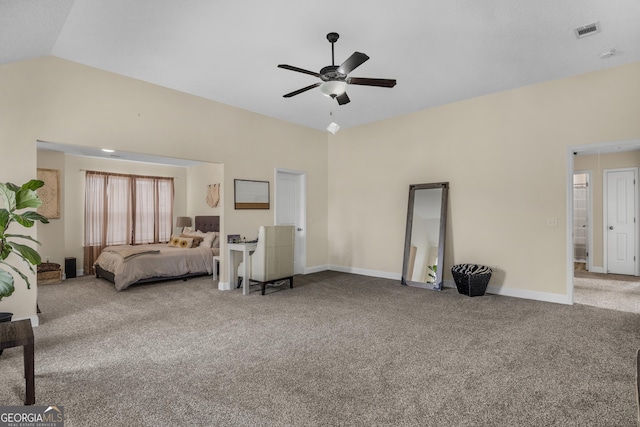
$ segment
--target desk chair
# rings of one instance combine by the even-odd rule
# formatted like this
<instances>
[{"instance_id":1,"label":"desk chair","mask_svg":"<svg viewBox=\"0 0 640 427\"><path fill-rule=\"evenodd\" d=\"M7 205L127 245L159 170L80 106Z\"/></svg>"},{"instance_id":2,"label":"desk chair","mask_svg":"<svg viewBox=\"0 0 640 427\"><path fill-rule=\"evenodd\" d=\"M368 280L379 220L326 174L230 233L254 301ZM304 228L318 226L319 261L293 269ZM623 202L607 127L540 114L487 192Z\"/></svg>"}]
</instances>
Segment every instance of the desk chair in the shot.
<instances>
[{"instance_id":1,"label":"desk chair","mask_svg":"<svg viewBox=\"0 0 640 427\"><path fill-rule=\"evenodd\" d=\"M285 280L289 280L290 288L293 288L294 262L294 246L295 230L294 226L260 226L258 233L258 240L256 248L254 252L250 257L250 267L249 280L256 282L261 284L261 294L265 295L266 284ZM241 277L243 271L244 265L241 263L238 268L238 283L245 279Z\"/></svg>"}]
</instances>

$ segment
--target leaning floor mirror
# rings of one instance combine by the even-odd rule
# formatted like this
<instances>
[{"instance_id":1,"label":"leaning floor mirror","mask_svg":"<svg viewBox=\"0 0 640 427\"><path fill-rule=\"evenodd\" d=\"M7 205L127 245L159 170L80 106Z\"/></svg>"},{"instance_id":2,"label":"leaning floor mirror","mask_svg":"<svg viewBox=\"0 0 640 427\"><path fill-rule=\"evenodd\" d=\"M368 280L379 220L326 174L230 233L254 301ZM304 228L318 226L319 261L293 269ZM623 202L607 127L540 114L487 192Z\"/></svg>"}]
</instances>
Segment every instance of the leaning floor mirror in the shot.
<instances>
[{"instance_id":1,"label":"leaning floor mirror","mask_svg":"<svg viewBox=\"0 0 640 427\"><path fill-rule=\"evenodd\" d=\"M402 284L441 291L443 280L443 270L448 194L449 185L447 181L438 183L420 184L410 184L409 193L402 275Z\"/></svg>"}]
</instances>

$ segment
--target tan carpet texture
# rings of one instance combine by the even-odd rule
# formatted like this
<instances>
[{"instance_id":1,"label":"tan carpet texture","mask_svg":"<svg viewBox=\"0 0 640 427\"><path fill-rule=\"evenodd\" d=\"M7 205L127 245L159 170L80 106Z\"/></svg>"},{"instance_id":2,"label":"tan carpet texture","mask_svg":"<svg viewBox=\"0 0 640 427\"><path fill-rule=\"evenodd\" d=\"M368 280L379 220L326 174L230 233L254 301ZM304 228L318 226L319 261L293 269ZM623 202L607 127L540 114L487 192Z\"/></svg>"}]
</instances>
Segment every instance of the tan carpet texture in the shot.
<instances>
[{"instance_id":1,"label":"tan carpet texture","mask_svg":"<svg viewBox=\"0 0 640 427\"><path fill-rule=\"evenodd\" d=\"M105 280L82 277L38 288L41 325L35 329L36 405L64 405L68 426L460 426L634 426L636 419L635 388L635 354L640 345L640 315L580 305L569 306L491 295L469 298L450 288L440 292L401 286L397 281L333 272L296 276L294 288L269 289L264 297L256 291L244 297L240 290L220 292L210 277L137 286L119 293ZM5 405L23 405L24 391L21 350L13 347L0 356L0 402Z\"/></svg>"}]
</instances>

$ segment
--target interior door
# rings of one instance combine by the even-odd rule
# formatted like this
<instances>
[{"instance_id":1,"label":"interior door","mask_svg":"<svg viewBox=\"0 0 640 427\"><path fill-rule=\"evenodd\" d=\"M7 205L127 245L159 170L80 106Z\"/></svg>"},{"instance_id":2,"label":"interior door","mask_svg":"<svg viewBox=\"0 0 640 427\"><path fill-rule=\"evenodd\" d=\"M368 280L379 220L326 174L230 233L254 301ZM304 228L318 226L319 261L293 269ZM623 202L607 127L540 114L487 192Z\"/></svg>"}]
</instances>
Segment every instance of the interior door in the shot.
<instances>
[{"instance_id":1,"label":"interior door","mask_svg":"<svg viewBox=\"0 0 640 427\"><path fill-rule=\"evenodd\" d=\"M606 202L606 217L605 230L607 253L607 273L631 275L635 275L636 229L636 187L636 170L625 169L606 171L606 187L607 193Z\"/></svg>"},{"instance_id":2,"label":"interior door","mask_svg":"<svg viewBox=\"0 0 640 427\"><path fill-rule=\"evenodd\" d=\"M276 170L275 204L275 225L294 225L296 230L295 237L294 274L304 274L306 267L306 213L305 174L302 172L292 171Z\"/></svg>"}]
</instances>

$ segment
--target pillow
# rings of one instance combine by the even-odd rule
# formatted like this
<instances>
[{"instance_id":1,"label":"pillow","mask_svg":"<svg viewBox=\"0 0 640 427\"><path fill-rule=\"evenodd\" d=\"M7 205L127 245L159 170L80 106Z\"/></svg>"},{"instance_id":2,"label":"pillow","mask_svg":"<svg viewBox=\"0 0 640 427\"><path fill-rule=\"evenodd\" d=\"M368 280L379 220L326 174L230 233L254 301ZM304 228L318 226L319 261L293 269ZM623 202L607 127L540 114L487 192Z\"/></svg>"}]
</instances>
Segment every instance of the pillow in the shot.
<instances>
[{"instance_id":1,"label":"pillow","mask_svg":"<svg viewBox=\"0 0 640 427\"><path fill-rule=\"evenodd\" d=\"M183 231L182 235L194 238L198 237L203 240L199 242L199 246L203 247L219 247L219 232L204 232L197 230L199 231L191 231L187 232ZM194 245L198 246L195 242L194 240Z\"/></svg>"},{"instance_id":2,"label":"pillow","mask_svg":"<svg viewBox=\"0 0 640 427\"><path fill-rule=\"evenodd\" d=\"M201 243L203 241L203 237L196 235L184 234L184 233L180 235L180 238L191 238L193 242L191 247L198 247Z\"/></svg>"},{"instance_id":3,"label":"pillow","mask_svg":"<svg viewBox=\"0 0 640 427\"><path fill-rule=\"evenodd\" d=\"M217 232L210 232L206 233L202 233L203 237L204 237L201 246L210 248L213 247L214 239L216 239L217 238L219 233Z\"/></svg>"},{"instance_id":4,"label":"pillow","mask_svg":"<svg viewBox=\"0 0 640 427\"><path fill-rule=\"evenodd\" d=\"M168 245L168 246L182 248L191 248L193 245L193 239L194 238L178 236L180 237L172 236L172 237Z\"/></svg>"},{"instance_id":5,"label":"pillow","mask_svg":"<svg viewBox=\"0 0 640 427\"><path fill-rule=\"evenodd\" d=\"M192 227L186 226L182 228L182 233L190 233L194 232L194 228Z\"/></svg>"},{"instance_id":6,"label":"pillow","mask_svg":"<svg viewBox=\"0 0 640 427\"><path fill-rule=\"evenodd\" d=\"M219 246L219 234L218 232L214 232L215 234L214 239L211 246L213 248L218 248Z\"/></svg>"}]
</instances>

